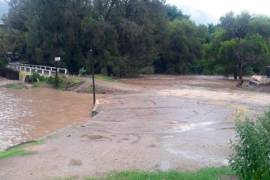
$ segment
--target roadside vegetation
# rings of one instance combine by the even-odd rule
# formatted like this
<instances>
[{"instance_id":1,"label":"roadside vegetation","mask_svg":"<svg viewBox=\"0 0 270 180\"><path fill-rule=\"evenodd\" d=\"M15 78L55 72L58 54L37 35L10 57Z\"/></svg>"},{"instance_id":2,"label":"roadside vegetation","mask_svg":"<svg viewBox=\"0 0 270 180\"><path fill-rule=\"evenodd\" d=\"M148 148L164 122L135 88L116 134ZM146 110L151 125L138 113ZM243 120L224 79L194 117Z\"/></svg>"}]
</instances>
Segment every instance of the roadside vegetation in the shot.
<instances>
[{"instance_id":1,"label":"roadside vegetation","mask_svg":"<svg viewBox=\"0 0 270 180\"><path fill-rule=\"evenodd\" d=\"M109 82L113 82L116 81L113 77L102 74L98 74L97 76L96 74L96 78L101 80Z\"/></svg>"},{"instance_id":2,"label":"roadside vegetation","mask_svg":"<svg viewBox=\"0 0 270 180\"><path fill-rule=\"evenodd\" d=\"M270 119L270 109L262 116L256 119L256 121L251 120L247 119L248 120L238 122L236 126L237 140L233 144L234 153L230 160L232 168L237 174L237 175L243 179L262 180L266 180L270 179Z\"/></svg>"},{"instance_id":3,"label":"roadside vegetation","mask_svg":"<svg viewBox=\"0 0 270 180\"><path fill-rule=\"evenodd\" d=\"M207 168L201 170L197 172L184 172L186 173L174 171L166 172L142 172L138 171L130 172L125 172L115 173L106 177L100 178L94 179L96 178L88 178L85 180L215 180L230 179L233 177L235 177L234 174L231 169L227 168Z\"/></svg>"},{"instance_id":4,"label":"roadside vegetation","mask_svg":"<svg viewBox=\"0 0 270 180\"><path fill-rule=\"evenodd\" d=\"M46 77L42 76L37 73L33 73L32 75L28 76L27 75L26 82L31 83L34 85L32 86L36 88L39 87L54 87L61 90L68 90L72 88L76 87L83 83L83 79L82 81L81 78L73 76L59 76L58 79L58 85L59 86L55 87L55 77Z\"/></svg>"},{"instance_id":5,"label":"roadside vegetation","mask_svg":"<svg viewBox=\"0 0 270 180\"><path fill-rule=\"evenodd\" d=\"M26 88L26 85L23 83L13 83L5 85L5 88L12 89L13 89L17 90Z\"/></svg>"},{"instance_id":6,"label":"roadside vegetation","mask_svg":"<svg viewBox=\"0 0 270 180\"><path fill-rule=\"evenodd\" d=\"M27 147L29 147L37 145L42 144L42 141L32 141L30 142L24 143L10 148L4 151L0 151L0 160L9 158L14 157L20 156L24 156L29 155L34 153L29 151L28 152Z\"/></svg>"}]
</instances>

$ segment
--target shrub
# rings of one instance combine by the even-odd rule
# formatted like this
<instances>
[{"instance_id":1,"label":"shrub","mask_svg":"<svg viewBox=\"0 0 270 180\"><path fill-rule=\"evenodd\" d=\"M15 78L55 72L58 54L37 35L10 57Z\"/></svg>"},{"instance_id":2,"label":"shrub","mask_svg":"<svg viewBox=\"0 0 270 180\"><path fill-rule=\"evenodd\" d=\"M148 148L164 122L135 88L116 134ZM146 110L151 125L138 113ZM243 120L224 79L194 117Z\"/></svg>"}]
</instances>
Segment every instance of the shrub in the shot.
<instances>
[{"instance_id":1,"label":"shrub","mask_svg":"<svg viewBox=\"0 0 270 180\"><path fill-rule=\"evenodd\" d=\"M256 122L249 120L242 122L238 122L236 126L237 140L232 144L234 151L234 153L231 158L230 162L232 167L240 178L247 180L253 180L270 179L270 110L263 115L263 116L258 118Z\"/></svg>"},{"instance_id":2,"label":"shrub","mask_svg":"<svg viewBox=\"0 0 270 180\"><path fill-rule=\"evenodd\" d=\"M79 71L79 75L82 76L86 75L87 71L86 68L82 67Z\"/></svg>"},{"instance_id":3,"label":"shrub","mask_svg":"<svg viewBox=\"0 0 270 180\"><path fill-rule=\"evenodd\" d=\"M213 73L216 75L224 75L225 73L225 68L221 65L216 65L214 68Z\"/></svg>"},{"instance_id":4,"label":"shrub","mask_svg":"<svg viewBox=\"0 0 270 180\"><path fill-rule=\"evenodd\" d=\"M78 86L84 82L82 81L78 78L70 76L68 77L63 76L59 76L58 83L58 87L56 87L56 88L64 90L68 90ZM55 84L55 79L54 77L50 77L46 79L46 82L51 85L54 86Z\"/></svg>"},{"instance_id":5,"label":"shrub","mask_svg":"<svg viewBox=\"0 0 270 180\"><path fill-rule=\"evenodd\" d=\"M246 68L246 75L247 75L251 76L255 74L253 67L249 66Z\"/></svg>"},{"instance_id":6,"label":"shrub","mask_svg":"<svg viewBox=\"0 0 270 180\"><path fill-rule=\"evenodd\" d=\"M0 57L0 68L4 68L8 63L9 62L5 59L7 58L1 57Z\"/></svg>"},{"instance_id":7,"label":"shrub","mask_svg":"<svg viewBox=\"0 0 270 180\"><path fill-rule=\"evenodd\" d=\"M154 72L154 68L152 66L148 66L143 68L138 72L141 74L153 74Z\"/></svg>"},{"instance_id":8,"label":"shrub","mask_svg":"<svg viewBox=\"0 0 270 180\"><path fill-rule=\"evenodd\" d=\"M33 75L30 75L26 76L25 81L26 82L32 83L43 82L48 80L49 79L45 77L40 75L41 74L39 74L35 72L33 73L31 74Z\"/></svg>"}]
</instances>

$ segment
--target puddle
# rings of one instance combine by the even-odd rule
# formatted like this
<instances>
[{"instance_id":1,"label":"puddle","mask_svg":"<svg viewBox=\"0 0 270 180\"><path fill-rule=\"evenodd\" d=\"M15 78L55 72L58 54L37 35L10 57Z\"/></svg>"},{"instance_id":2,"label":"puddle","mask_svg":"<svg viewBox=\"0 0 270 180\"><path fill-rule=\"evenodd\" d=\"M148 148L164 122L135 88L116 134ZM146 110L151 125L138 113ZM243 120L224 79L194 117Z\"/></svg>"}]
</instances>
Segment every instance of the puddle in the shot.
<instances>
[{"instance_id":1,"label":"puddle","mask_svg":"<svg viewBox=\"0 0 270 180\"><path fill-rule=\"evenodd\" d=\"M216 157L215 155L211 155L206 153L203 153L198 151L194 152L190 151L182 151L181 149L177 148L176 148L171 144L164 144L164 147L167 152L171 154L180 159L182 159L196 161L205 166L209 166L213 164L221 166L227 166L229 165L229 161L228 160L221 157Z\"/></svg>"},{"instance_id":2,"label":"puddle","mask_svg":"<svg viewBox=\"0 0 270 180\"><path fill-rule=\"evenodd\" d=\"M200 128L202 128L213 125L213 124L217 124L214 122L210 122L209 120L209 122L193 123L177 124L175 124L173 128L169 131L172 131L174 133L181 133L190 131Z\"/></svg>"},{"instance_id":3,"label":"puddle","mask_svg":"<svg viewBox=\"0 0 270 180\"><path fill-rule=\"evenodd\" d=\"M86 94L81 94L70 92L66 92L49 89L36 89L14 90L1 88L0 91L0 150L4 150L8 147L30 140L44 136L60 128L63 128L69 125L81 122L84 122L88 120L90 116L91 102L90 95Z\"/></svg>"}]
</instances>

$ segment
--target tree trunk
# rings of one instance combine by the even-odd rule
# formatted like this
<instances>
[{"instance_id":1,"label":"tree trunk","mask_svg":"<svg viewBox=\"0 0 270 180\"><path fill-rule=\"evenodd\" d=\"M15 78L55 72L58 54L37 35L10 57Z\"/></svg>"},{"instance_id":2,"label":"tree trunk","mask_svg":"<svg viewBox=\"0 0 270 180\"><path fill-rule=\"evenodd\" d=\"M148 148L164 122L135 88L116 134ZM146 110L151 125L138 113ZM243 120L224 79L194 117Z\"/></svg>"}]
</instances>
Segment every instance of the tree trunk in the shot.
<instances>
[{"instance_id":1,"label":"tree trunk","mask_svg":"<svg viewBox=\"0 0 270 180\"><path fill-rule=\"evenodd\" d=\"M239 87L243 85L244 81L243 80L243 67L242 63L239 63L239 79L240 81L238 85Z\"/></svg>"},{"instance_id":2,"label":"tree trunk","mask_svg":"<svg viewBox=\"0 0 270 180\"><path fill-rule=\"evenodd\" d=\"M239 80L242 81L243 79L243 68L242 63L239 63Z\"/></svg>"},{"instance_id":3,"label":"tree trunk","mask_svg":"<svg viewBox=\"0 0 270 180\"><path fill-rule=\"evenodd\" d=\"M234 72L234 80L237 80L238 78L238 74L236 70Z\"/></svg>"}]
</instances>

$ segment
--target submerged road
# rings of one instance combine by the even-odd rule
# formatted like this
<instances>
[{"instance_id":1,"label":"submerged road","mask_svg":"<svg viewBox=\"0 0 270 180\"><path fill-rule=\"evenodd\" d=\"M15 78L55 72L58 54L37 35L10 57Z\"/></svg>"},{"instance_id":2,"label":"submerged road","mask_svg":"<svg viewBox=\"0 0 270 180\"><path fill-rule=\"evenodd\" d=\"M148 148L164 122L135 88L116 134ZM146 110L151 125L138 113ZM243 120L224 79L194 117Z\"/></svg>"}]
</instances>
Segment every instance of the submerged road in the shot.
<instances>
[{"instance_id":1,"label":"submerged road","mask_svg":"<svg viewBox=\"0 0 270 180\"><path fill-rule=\"evenodd\" d=\"M62 130L45 139L43 144L30 149L36 153L30 156L12 158L0 161L0 176L2 180L33 179L52 179L56 177L75 177L79 179L88 176L99 176L113 171L132 170L136 169L145 170L194 170L208 166L228 166L228 158L231 153L229 142L235 135L234 128L235 118L247 116L253 117L263 112L270 101L270 94L246 91L236 88L235 82L218 78L198 77L166 76L148 76L140 79L129 79L114 83L114 87L121 89L121 87L129 87L137 91L123 92L102 96L99 100L99 113L94 119L83 125L79 125ZM107 86L111 88L111 82Z\"/></svg>"}]
</instances>

